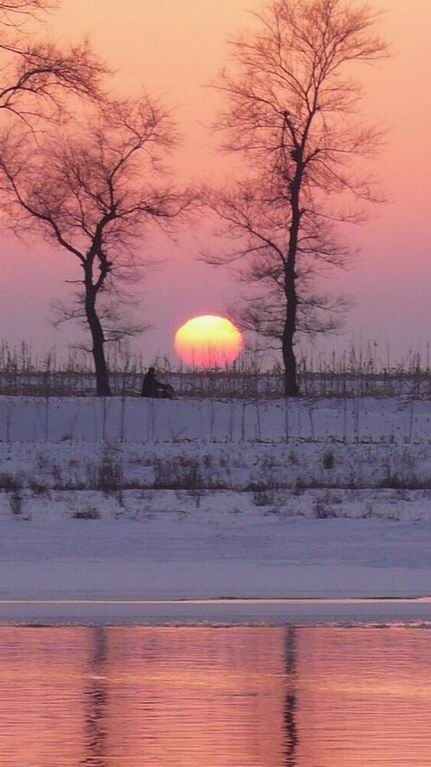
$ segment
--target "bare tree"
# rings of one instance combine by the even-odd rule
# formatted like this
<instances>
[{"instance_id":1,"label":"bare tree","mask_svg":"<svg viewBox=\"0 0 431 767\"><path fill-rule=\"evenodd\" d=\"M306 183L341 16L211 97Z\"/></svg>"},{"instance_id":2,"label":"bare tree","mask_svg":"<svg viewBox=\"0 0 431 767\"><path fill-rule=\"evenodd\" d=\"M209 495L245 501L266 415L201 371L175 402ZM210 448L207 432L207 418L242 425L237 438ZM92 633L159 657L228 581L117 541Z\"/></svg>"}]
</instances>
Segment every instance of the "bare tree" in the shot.
<instances>
[{"instance_id":1,"label":"bare tree","mask_svg":"<svg viewBox=\"0 0 431 767\"><path fill-rule=\"evenodd\" d=\"M349 74L357 62L372 62L386 53L386 45L373 31L374 15L367 7L357 7L347 0L274 0L258 18L258 29L233 40L233 62L230 70L222 72L215 86L227 96L227 107L215 126L225 133L225 151L242 154L246 161L247 177L227 190L209 194L209 202L223 222L223 229L233 241L232 248L220 256L208 256L206 260L215 265L226 264L239 265L240 278L254 286L254 291L239 316L242 325L280 343L285 369L285 394L292 397L299 393L294 346L297 332L312 333L334 331L343 302L325 295L315 287L326 267L343 266L350 251L337 237L337 223L363 221L366 204L378 200L373 180L361 171L361 160L379 145L379 130L363 125L356 114L361 89Z\"/></svg>"},{"instance_id":2,"label":"bare tree","mask_svg":"<svg viewBox=\"0 0 431 767\"><path fill-rule=\"evenodd\" d=\"M78 305L70 313L71 318L84 318L91 334L98 395L110 395L105 348L106 341L131 330L117 325L124 320L118 304L122 280L135 279L140 268L149 262L139 254L149 226L156 225L169 230L190 204L191 193L180 193L166 176L165 159L177 142L176 128L170 115L157 101L144 97L138 101L119 101L104 105L80 130L74 125L74 137L58 135L29 156L26 142L16 140L13 134L4 133L0 150L0 168L9 201L8 211L18 230L28 226L41 232L52 242L65 250L78 261L83 271Z\"/></svg>"},{"instance_id":3,"label":"bare tree","mask_svg":"<svg viewBox=\"0 0 431 767\"><path fill-rule=\"evenodd\" d=\"M17 29L27 17L36 17L39 11L46 11L53 5L49 0L0 0L0 23L5 26Z\"/></svg>"},{"instance_id":4,"label":"bare tree","mask_svg":"<svg viewBox=\"0 0 431 767\"><path fill-rule=\"evenodd\" d=\"M86 42L76 45L62 48L52 43L35 39L25 27L25 21L30 17L39 19L40 12L50 9L50 0L9 0L5 2L0 1L0 108L5 116L16 118L25 123L31 130L35 130L41 119L46 120L58 119L63 113L66 101L71 96L99 99L101 95L100 78L108 71L92 52L90 45Z\"/></svg>"}]
</instances>

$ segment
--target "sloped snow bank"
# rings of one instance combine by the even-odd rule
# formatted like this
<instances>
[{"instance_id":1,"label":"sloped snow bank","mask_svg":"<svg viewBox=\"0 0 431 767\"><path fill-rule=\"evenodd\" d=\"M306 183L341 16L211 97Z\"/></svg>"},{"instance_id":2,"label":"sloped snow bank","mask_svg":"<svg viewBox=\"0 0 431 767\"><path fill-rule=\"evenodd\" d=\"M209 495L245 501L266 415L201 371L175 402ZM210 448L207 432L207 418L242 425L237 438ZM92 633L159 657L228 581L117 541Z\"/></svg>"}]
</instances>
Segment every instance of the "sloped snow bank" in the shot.
<instances>
[{"instance_id":1,"label":"sloped snow bank","mask_svg":"<svg viewBox=\"0 0 431 767\"><path fill-rule=\"evenodd\" d=\"M297 518L322 520L338 518L355 519L375 519L410 522L431 521L431 490L373 489L356 490L311 488L306 490L275 489L270 491L242 492L223 490L122 490L107 493L95 490L55 490L35 493L31 490L0 493L0 521L12 518L51 524L59 519L96 520L123 520L146 521L154 516L176 515L180 518L193 518L202 517L207 522L221 514L228 520L236 519L238 524L247 524L249 520L271 518L282 521Z\"/></svg>"},{"instance_id":2,"label":"sloped snow bank","mask_svg":"<svg viewBox=\"0 0 431 767\"><path fill-rule=\"evenodd\" d=\"M226 443L275 443L316 442L411 444L431 444L431 404L429 400L406 397L382 399L366 398L344 399L311 399L237 400L193 399L163 400L128 397L97 398L93 397L20 397L0 396L0 442L23 442L34 443L78 441L87 442L114 441L153 444L191 442L203 444Z\"/></svg>"},{"instance_id":3,"label":"sloped snow bank","mask_svg":"<svg viewBox=\"0 0 431 767\"><path fill-rule=\"evenodd\" d=\"M0 621L28 615L25 605L12 610L9 600L44 599L139 599L318 597L415 597L431 594L431 402L408 400L225 402L204 401L147 402L134 398L49 400L0 397Z\"/></svg>"},{"instance_id":4,"label":"sloped snow bank","mask_svg":"<svg viewBox=\"0 0 431 767\"><path fill-rule=\"evenodd\" d=\"M428 519L431 487L431 403L423 400L304 400L259 402L191 400L177 401L142 400L137 398L81 398L49 399L0 397L0 508L30 517L46 506L61 508L62 499L85 516L87 508L97 507L95 514L102 515L112 507L116 516L138 515L149 510L190 508L210 511L223 505L241 511L256 508L288 516L332 517L337 516L384 517L399 519ZM87 494L96 491L101 493L90 502Z\"/></svg>"},{"instance_id":5,"label":"sloped snow bank","mask_svg":"<svg viewBox=\"0 0 431 767\"><path fill-rule=\"evenodd\" d=\"M107 496L125 491L142 491L141 498L165 490L186 491L198 498L206 496L212 491L228 491L247 494L248 503L257 506L284 506L286 497L293 498L308 489L331 490L399 490L398 498L408 491L431 491L431 445L353 445L302 443L286 445L249 444L207 445L199 443L188 444L96 443L64 442L38 445L22 443L0 444L0 487L11 499L44 496L46 502L54 491L75 491L100 490ZM344 495L339 493L334 495L333 503L342 506ZM426 492L421 496L424 500L428 497Z\"/></svg>"}]
</instances>

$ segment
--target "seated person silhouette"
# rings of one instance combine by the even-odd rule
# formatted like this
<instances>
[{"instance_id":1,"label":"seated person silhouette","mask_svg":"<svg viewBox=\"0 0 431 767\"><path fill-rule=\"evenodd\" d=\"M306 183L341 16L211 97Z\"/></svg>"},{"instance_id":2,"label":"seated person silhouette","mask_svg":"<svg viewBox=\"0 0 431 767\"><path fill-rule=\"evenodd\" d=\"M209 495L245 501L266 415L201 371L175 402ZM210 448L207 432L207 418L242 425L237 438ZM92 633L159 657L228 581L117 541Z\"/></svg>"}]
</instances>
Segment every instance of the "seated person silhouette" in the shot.
<instances>
[{"instance_id":1,"label":"seated person silhouette","mask_svg":"<svg viewBox=\"0 0 431 767\"><path fill-rule=\"evenodd\" d=\"M168 384L164 384L157 380L155 374L155 367L150 367L144 377L143 380L141 395L144 397L165 398L173 398L175 392L174 391L173 387Z\"/></svg>"}]
</instances>

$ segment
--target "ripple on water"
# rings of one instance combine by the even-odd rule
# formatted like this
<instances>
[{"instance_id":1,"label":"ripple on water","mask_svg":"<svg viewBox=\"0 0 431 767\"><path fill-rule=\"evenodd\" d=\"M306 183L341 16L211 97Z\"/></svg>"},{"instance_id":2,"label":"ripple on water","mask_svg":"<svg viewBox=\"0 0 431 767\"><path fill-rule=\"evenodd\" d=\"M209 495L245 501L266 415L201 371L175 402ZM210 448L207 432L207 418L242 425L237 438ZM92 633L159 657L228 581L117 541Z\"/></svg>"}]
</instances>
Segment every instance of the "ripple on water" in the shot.
<instances>
[{"instance_id":1,"label":"ripple on water","mask_svg":"<svg viewBox=\"0 0 431 767\"><path fill-rule=\"evenodd\" d=\"M286 627L177 628L151 627L0 628L0 764L4 767L139 767L147 765L154 767L254 767L431 767L431 636L426 630L393 626L384 628Z\"/></svg>"}]
</instances>

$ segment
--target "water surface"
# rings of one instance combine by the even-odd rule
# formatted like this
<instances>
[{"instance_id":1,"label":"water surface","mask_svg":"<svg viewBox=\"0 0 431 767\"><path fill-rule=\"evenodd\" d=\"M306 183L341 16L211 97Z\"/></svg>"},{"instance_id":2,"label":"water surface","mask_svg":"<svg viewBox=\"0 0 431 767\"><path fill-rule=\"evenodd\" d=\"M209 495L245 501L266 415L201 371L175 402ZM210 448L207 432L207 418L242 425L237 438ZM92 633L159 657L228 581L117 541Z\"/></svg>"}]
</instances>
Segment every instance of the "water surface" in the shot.
<instances>
[{"instance_id":1,"label":"water surface","mask_svg":"<svg viewBox=\"0 0 431 767\"><path fill-rule=\"evenodd\" d=\"M169 767L431 767L431 632L425 629L398 627L375 628L195 627L113 627L33 628L0 626L0 764L4 767Z\"/></svg>"}]
</instances>

